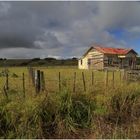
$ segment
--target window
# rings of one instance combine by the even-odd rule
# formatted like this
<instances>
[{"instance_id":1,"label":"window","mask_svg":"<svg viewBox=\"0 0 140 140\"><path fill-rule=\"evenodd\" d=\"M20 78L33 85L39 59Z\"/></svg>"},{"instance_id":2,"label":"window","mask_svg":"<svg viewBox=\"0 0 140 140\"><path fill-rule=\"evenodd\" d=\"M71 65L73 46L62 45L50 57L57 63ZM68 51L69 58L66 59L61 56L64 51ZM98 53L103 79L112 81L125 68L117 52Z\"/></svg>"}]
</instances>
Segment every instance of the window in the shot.
<instances>
[{"instance_id":1,"label":"window","mask_svg":"<svg viewBox=\"0 0 140 140\"><path fill-rule=\"evenodd\" d=\"M91 60L89 58L87 63L88 63L89 66L91 64Z\"/></svg>"},{"instance_id":2,"label":"window","mask_svg":"<svg viewBox=\"0 0 140 140\"><path fill-rule=\"evenodd\" d=\"M81 64L81 66L83 62L81 58L81 62L80 60Z\"/></svg>"},{"instance_id":3,"label":"window","mask_svg":"<svg viewBox=\"0 0 140 140\"><path fill-rule=\"evenodd\" d=\"M108 64L111 65L113 61L112 57L108 57Z\"/></svg>"}]
</instances>

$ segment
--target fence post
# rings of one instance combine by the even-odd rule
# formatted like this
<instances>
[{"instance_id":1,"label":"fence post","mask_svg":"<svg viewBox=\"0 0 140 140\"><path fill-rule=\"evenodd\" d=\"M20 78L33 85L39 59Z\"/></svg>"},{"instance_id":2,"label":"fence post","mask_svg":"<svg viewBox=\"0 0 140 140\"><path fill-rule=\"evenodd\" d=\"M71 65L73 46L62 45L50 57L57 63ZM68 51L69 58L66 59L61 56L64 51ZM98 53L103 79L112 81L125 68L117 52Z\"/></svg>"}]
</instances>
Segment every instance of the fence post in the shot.
<instances>
[{"instance_id":1,"label":"fence post","mask_svg":"<svg viewBox=\"0 0 140 140\"><path fill-rule=\"evenodd\" d=\"M45 89L45 83L44 72L42 70L40 73L40 77L41 87L41 91L44 91Z\"/></svg>"},{"instance_id":2,"label":"fence post","mask_svg":"<svg viewBox=\"0 0 140 140\"><path fill-rule=\"evenodd\" d=\"M35 71L32 67L32 83L34 87L35 85Z\"/></svg>"},{"instance_id":3,"label":"fence post","mask_svg":"<svg viewBox=\"0 0 140 140\"><path fill-rule=\"evenodd\" d=\"M6 97L7 100L8 98L8 94L5 86L3 88L5 97Z\"/></svg>"},{"instance_id":4,"label":"fence post","mask_svg":"<svg viewBox=\"0 0 140 140\"><path fill-rule=\"evenodd\" d=\"M23 72L23 80L22 78L23 82L23 89L24 99L25 97L25 77Z\"/></svg>"},{"instance_id":5,"label":"fence post","mask_svg":"<svg viewBox=\"0 0 140 140\"><path fill-rule=\"evenodd\" d=\"M75 88L76 78L76 72L74 72L74 79L73 88L73 92L75 92Z\"/></svg>"},{"instance_id":6,"label":"fence post","mask_svg":"<svg viewBox=\"0 0 140 140\"><path fill-rule=\"evenodd\" d=\"M36 73L36 93L39 93L40 91L41 86L40 81L40 70L37 70Z\"/></svg>"},{"instance_id":7,"label":"fence post","mask_svg":"<svg viewBox=\"0 0 140 140\"><path fill-rule=\"evenodd\" d=\"M107 88L108 84L108 70L106 70L105 75L105 85Z\"/></svg>"},{"instance_id":8,"label":"fence post","mask_svg":"<svg viewBox=\"0 0 140 140\"><path fill-rule=\"evenodd\" d=\"M86 87L85 82L84 72L82 72L83 83L84 87L84 91L86 91Z\"/></svg>"},{"instance_id":9,"label":"fence post","mask_svg":"<svg viewBox=\"0 0 140 140\"><path fill-rule=\"evenodd\" d=\"M59 71L59 91L61 91L61 75Z\"/></svg>"},{"instance_id":10,"label":"fence post","mask_svg":"<svg viewBox=\"0 0 140 140\"><path fill-rule=\"evenodd\" d=\"M114 87L114 81L115 75L115 71L113 71L112 74L112 79L113 89Z\"/></svg>"},{"instance_id":11,"label":"fence post","mask_svg":"<svg viewBox=\"0 0 140 140\"><path fill-rule=\"evenodd\" d=\"M30 71L30 67L27 67L28 73L28 75L29 87L31 82Z\"/></svg>"},{"instance_id":12,"label":"fence post","mask_svg":"<svg viewBox=\"0 0 140 140\"><path fill-rule=\"evenodd\" d=\"M37 89L37 70L35 70L34 81L35 79L35 86L36 94L38 92Z\"/></svg>"},{"instance_id":13,"label":"fence post","mask_svg":"<svg viewBox=\"0 0 140 140\"><path fill-rule=\"evenodd\" d=\"M6 75L6 90L9 90L9 77L7 72Z\"/></svg>"},{"instance_id":14,"label":"fence post","mask_svg":"<svg viewBox=\"0 0 140 140\"><path fill-rule=\"evenodd\" d=\"M94 83L94 72L92 70L92 86Z\"/></svg>"},{"instance_id":15,"label":"fence post","mask_svg":"<svg viewBox=\"0 0 140 140\"><path fill-rule=\"evenodd\" d=\"M120 69L120 82L122 79L122 74Z\"/></svg>"}]
</instances>

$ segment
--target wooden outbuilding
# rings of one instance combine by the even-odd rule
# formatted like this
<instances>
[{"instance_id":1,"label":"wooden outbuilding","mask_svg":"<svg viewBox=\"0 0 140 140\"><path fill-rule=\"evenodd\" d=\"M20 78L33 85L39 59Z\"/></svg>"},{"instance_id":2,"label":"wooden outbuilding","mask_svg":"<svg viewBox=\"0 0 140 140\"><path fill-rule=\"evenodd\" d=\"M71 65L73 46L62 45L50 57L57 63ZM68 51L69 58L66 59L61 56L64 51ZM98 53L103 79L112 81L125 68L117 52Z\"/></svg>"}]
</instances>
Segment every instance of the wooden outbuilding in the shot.
<instances>
[{"instance_id":1,"label":"wooden outbuilding","mask_svg":"<svg viewBox=\"0 0 140 140\"><path fill-rule=\"evenodd\" d=\"M130 69L134 69L136 68L137 52L136 53L133 49L127 48L114 48L106 47L102 45L101 45L96 44L92 45L84 55L79 59L78 64L79 69L96 69L100 70L104 69L115 68L126 69L126 68Z\"/></svg>"}]
</instances>

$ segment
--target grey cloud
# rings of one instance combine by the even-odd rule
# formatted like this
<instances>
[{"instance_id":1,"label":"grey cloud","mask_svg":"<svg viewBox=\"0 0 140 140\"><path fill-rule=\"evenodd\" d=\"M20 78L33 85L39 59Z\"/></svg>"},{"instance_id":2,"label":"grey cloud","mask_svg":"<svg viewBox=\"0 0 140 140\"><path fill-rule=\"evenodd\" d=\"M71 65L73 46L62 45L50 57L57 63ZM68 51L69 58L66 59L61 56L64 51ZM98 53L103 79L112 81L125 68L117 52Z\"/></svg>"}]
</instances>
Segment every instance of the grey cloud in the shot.
<instances>
[{"instance_id":1,"label":"grey cloud","mask_svg":"<svg viewBox=\"0 0 140 140\"><path fill-rule=\"evenodd\" d=\"M117 40L108 30L116 28L121 28L127 30L128 34L132 33L136 33L136 27L140 27L140 17L139 19L140 4L137 2L74 2L66 1L68 2L60 1L62 2L48 1L39 2L35 1L30 1L26 2L26 1L17 2L13 1L14 2L0 2L0 48L3 51L0 51L0 55L5 54L6 57L21 57L22 55L26 57L35 57L52 55L57 56L80 56L87 48L91 44L95 42L117 47L117 46L124 47L126 44L128 47L128 43L123 40ZM16 51L12 51L16 49Z\"/></svg>"},{"instance_id":2,"label":"grey cloud","mask_svg":"<svg viewBox=\"0 0 140 140\"><path fill-rule=\"evenodd\" d=\"M34 42L35 46L42 48L48 48L52 49L59 48L62 46L61 42L59 42L57 38L53 32L45 32L44 35L43 35L38 38L39 39Z\"/></svg>"},{"instance_id":3,"label":"grey cloud","mask_svg":"<svg viewBox=\"0 0 140 140\"><path fill-rule=\"evenodd\" d=\"M135 25L135 26L140 24L139 12L140 10L140 3L138 2L127 2L119 1L121 2L114 1L116 2L99 2L98 9L99 7L98 14L96 16L96 24L100 26L102 28L116 28L114 27L123 28L127 28Z\"/></svg>"},{"instance_id":4,"label":"grey cloud","mask_svg":"<svg viewBox=\"0 0 140 140\"><path fill-rule=\"evenodd\" d=\"M140 26L133 26L127 29L125 29L125 33L126 31L125 36L125 37L129 39L130 40L140 39Z\"/></svg>"},{"instance_id":5,"label":"grey cloud","mask_svg":"<svg viewBox=\"0 0 140 140\"><path fill-rule=\"evenodd\" d=\"M9 3L1 2L0 5L0 17L4 16L5 15L6 15L10 8L10 4Z\"/></svg>"},{"instance_id":6,"label":"grey cloud","mask_svg":"<svg viewBox=\"0 0 140 140\"><path fill-rule=\"evenodd\" d=\"M27 48L25 47L31 48L33 45L31 41L29 40L24 39L26 40L23 39L25 38L21 38L16 36L16 37L11 36L7 36L5 37L1 37L0 40L0 44L1 48L15 48L19 47L17 48L21 47L25 48L23 47Z\"/></svg>"}]
</instances>

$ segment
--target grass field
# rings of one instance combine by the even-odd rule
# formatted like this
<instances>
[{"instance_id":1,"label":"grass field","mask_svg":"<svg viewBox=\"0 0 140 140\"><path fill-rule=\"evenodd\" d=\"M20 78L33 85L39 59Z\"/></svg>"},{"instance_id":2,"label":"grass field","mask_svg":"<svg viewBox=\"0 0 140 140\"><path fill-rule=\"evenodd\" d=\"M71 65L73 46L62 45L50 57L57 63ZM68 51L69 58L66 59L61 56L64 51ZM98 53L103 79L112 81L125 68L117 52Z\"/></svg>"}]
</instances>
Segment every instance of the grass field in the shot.
<instances>
[{"instance_id":1,"label":"grass field","mask_svg":"<svg viewBox=\"0 0 140 140\"><path fill-rule=\"evenodd\" d=\"M46 90L38 94L37 95L31 81L27 67L11 67L6 69L10 70L9 71L9 90L7 91L8 97L5 94L3 88L5 84L6 78L3 74L4 68L0 68L0 134L0 138L140 138L140 130L139 126L140 120L139 118L140 114L140 90L139 81L133 82L123 80L123 75L120 76L120 72L116 71L114 75L114 84L113 81L113 76L112 72L108 72L108 85L106 85L106 73L102 71L94 71L94 78L92 82L92 70L79 70L75 67L42 67L34 68L44 71L45 77L45 84ZM25 99L23 92L23 86L22 73L26 74L25 75ZM84 72L85 83L86 91L84 91L82 72ZM74 72L76 72L75 92L73 92L74 80ZM59 90L59 71L61 75L61 90Z\"/></svg>"}]
</instances>

